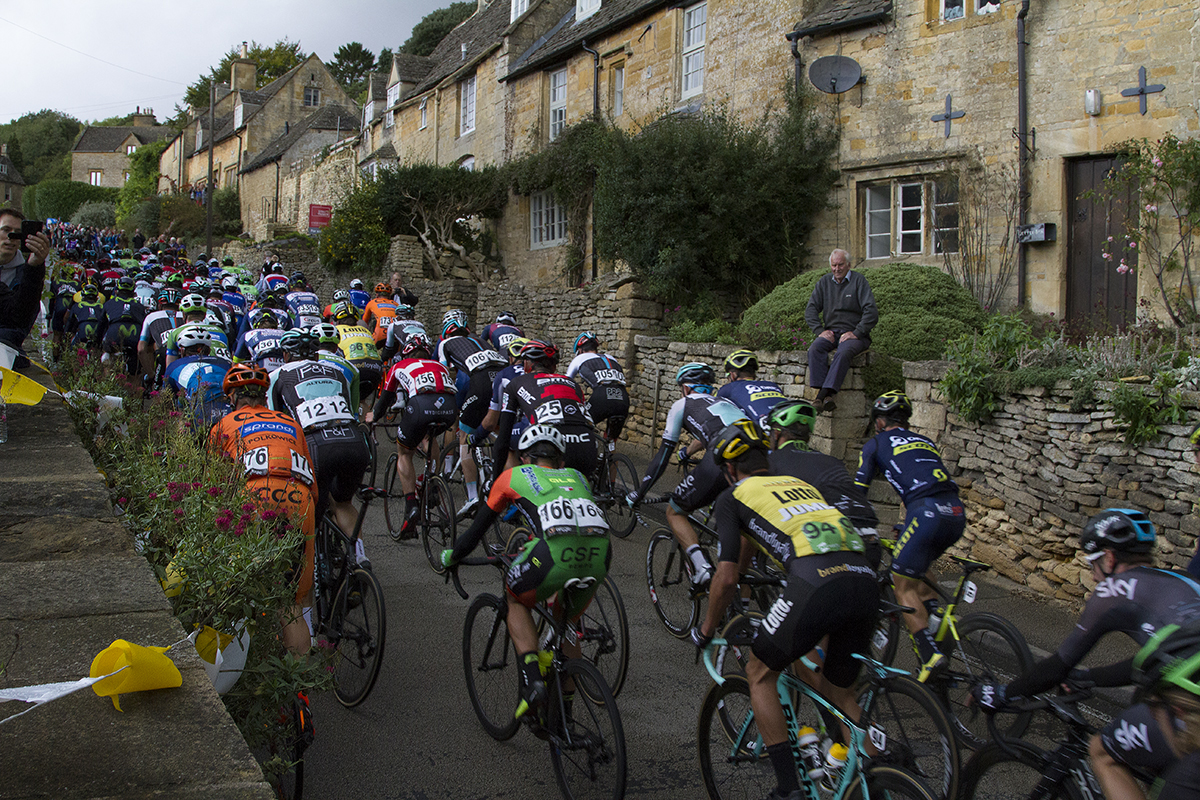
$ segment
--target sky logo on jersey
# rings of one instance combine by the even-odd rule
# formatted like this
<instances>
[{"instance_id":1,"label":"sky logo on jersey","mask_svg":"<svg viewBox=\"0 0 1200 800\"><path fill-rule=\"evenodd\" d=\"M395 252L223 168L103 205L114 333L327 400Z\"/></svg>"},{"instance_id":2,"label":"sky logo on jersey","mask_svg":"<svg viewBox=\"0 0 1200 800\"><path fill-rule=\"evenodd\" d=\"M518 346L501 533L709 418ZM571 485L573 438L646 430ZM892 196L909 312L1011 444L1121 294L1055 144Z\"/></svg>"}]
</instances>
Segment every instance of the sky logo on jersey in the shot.
<instances>
[{"instance_id":1,"label":"sky logo on jersey","mask_svg":"<svg viewBox=\"0 0 1200 800\"><path fill-rule=\"evenodd\" d=\"M239 430L241 436L246 437L253 434L260 433L284 433L293 436L297 435L297 428L286 423L275 421L255 421L242 426Z\"/></svg>"},{"instance_id":2,"label":"sky logo on jersey","mask_svg":"<svg viewBox=\"0 0 1200 800\"><path fill-rule=\"evenodd\" d=\"M1122 720L1120 727L1113 735L1116 740L1124 750L1128 751L1140 748L1152 753L1148 732L1148 726L1144 723L1132 725L1126 720Z\"/></svg>"},{"instance_id":3,"label":"sky logo on jersey","mask_svg":"<svg viewBox=\"0 0 1200 800\"><path fill-rule=\"evenodd\" d=\"M1101 598L1118 597L1122 596L1133 601L1138 578L1122 579L1112 576L1099 583L1096 588L1096 596Z\"/></svg>"}]
</instances>

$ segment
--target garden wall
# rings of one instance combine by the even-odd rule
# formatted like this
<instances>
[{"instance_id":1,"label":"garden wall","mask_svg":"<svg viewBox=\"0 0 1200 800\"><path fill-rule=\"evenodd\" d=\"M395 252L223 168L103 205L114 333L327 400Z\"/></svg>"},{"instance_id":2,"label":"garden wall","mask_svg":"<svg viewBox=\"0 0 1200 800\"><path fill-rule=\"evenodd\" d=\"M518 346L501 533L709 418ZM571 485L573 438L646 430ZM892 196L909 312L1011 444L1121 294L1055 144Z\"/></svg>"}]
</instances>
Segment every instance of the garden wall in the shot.
<instances>
[{"instance_id":1,"label":"garden wall","mask_svg":"<svg viewBox=\"0 0 1200 800\"><path fill-rule=\"evenodd\" d=\"M967 532L952 552L990 563L997 572L1046 596L1077 603L1094 587L1090 570L1077 551L1078 537L1086 518L1105 507L1132 507L1146 512L1158 529L1158 563L1165 568L1185 568L1195 549L1200 520L1195 513L1200 481L1194 471L1187 437L1191 426L1166 425L1159 441L1134 449L1128 447L1110 409L1071 412L1071 388L1063 381L1050 391L1038 386L1011 396L989 422L967 423L945 405L935 385L949 367L946 362L907 363L904 368L907 391L915 406L914 428L937 441L949 470L961 487L968 518ZM1190 410L1200 407L1200 395L1186 393ZM1104 384L1099 384L1097 394L1105 397Z\"/></svg>"}]
</instances>

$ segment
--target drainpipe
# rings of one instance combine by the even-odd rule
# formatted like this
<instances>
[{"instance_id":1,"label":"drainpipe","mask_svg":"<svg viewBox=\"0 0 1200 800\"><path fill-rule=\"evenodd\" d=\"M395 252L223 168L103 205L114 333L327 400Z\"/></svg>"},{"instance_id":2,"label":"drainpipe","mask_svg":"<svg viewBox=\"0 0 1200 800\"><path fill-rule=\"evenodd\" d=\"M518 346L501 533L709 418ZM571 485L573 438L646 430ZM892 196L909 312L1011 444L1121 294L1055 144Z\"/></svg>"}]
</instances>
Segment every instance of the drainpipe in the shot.
<instances>
[{"instance_id":1,"label":"drainpipe","mask_svg":"<svg viewBox=\"0 0 1200 800\"><path fill-rule=\"evenodd\" d=\"M798 92L801 90L803 77L803 65L802 56L799 51L798 44L800 37L797 33L793 31L784 36L791 44L791 51L794 61L795 83L795 87Z\"/></svg>"},{"instance_id":2,"label":"drainpipe","mask_svg":"<svg viewBox=\"0 0 1200 800\"><path fill-rule=\"evenodd\" d=\"M583 50L593 55L594 65L593 98L593 118L599 122L600 114L599 81L600 75L600 55L597 51L587 46L586 40L582 40L581 45ZM590 210L592 234L591 260L592 264L591 277L594 282L598 277L598 253L595 245L596 225L595 207L594 198L596 179L595 171L593 170L591 185L593 197Z\"/></svg>"},{"instance_id":3,"label":"drainpipe","mask_svg":"<svg viewBox=\"0 0 1200 800\"><path fill-rule=\"evenodd\" d=\"M1026 31L1025 22L1030 6L1030 0L1023 0L1021 8L1017 16L1017 61L1018 83L1018 134L1019 138L1018 163L1018 188L1019 196L1018 225L1022 226L1028 223L1029 190L1028 185L1028 162L1032 155L1028 145L1029 130L1027 106L1026 41ZM1018 307L1024 307L1027 301L1026 280L1026 259L1027 245L1019 242L1017 255L1018 289Z\"/></svg>"},{"instance_id":4,"label":"drainpipe","mask_svg":"<svg viewBox=\"0 0 1200 800\"><path fill-rule=\"evenodd\" d=\"M278 210L280 190L280 173L281 155L280 159L276 160L276 171L275 190L274 205L272 213L272 223L277 224L278 222Z\"/></svg>"}]
</instances>

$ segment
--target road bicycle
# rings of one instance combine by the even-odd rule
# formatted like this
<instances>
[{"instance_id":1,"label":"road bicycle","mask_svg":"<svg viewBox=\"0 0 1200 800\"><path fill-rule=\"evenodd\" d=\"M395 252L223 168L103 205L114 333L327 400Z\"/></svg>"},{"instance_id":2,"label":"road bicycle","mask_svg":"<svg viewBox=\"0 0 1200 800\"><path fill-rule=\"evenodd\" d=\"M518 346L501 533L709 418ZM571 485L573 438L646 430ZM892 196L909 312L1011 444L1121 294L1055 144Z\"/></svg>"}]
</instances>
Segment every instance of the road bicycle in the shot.
<instances>
[{"instance_id":1,"label":"road bicycle","mask_svg":"<svg viewBox=\"0 0 1200 800\"><path fill-rule=\"evenodd\" d=\"M597 433L600 444L600 457L596 472L591 479L595 501L605 513L611 534L619 538L627 538L637 524L637 514L626 502L626 496L638 487L639 477L636 467L628 456L610 450L607 441Z\"/></svg>"},{"instance_id":2,"label":"road bicycle","mask_svg":"<svg viewBox=\"0 0 1200 800\"><path fill-rule=\"evenodd\" d=\"M766 796L776 785L775 774L755 722L748 683L743 676L719 674L713 658L720 649L731 644L731 640L721 637L714 639L704 651L704 664L716 683L708 691L699 714L697 739L702 777L709 800L742 800ZM800 736L800 715L809 711L803 722L816 728L831 719L830 732L844 727L849 733L847 760L837 774L826 778L834 788L826 794L834 800L845 798L909 798L913 800L935 800L939 797L907 769L887 763L889 738L886 731L865 718L857 724L820 693L788 672L782 672L776 685L788 728L788 740L796 744ZM800 756L800 747L792 746L801 785L807 800L820 800L819 774L809 775L809 767ZM906 677L903 672L861 655L871 680L882 682ZM868 738L883 757L869 758ZM745 625L736 619L726 629L743 630ZM868 703L873 698L868 689Z\"/></svg>"},{"instance_id":3,"label":"road bicycle","mask_svg":"<svg viewBox=\"0 0 1200 800\"><path fill-rule=\"evenodd\" d=\"M501 596L485 593L476 596L468 611L463 630L463 663L470 702L484 730L498 742L511 738L523 724L549 745L551 760L560 790L565 798L604 797L620 800L624 795L626 780L625 740L616 701L606 679L592 663L581 658L568 658L562 647L574 634L572 626L540 604L533 607L535 618L548 632L537 655L549 694L546 703L515 716L521 702L520 667L506 627L507 601ZM466 558L459 565L490 565L505 571L510 561L507 555ZM591 588L585 580L574 579L562 591L563 595ZM468 596L458 579L457 566L450 571L456 590L466 600Z\"/></svg>"},{"instance_id":4,"label":"road bicycle","mask_svg":"<svg viewBox=\"0 0 1200 800\"><path fill-rule=\"evenodd\" d=\"M314 740L314 729L307 696L299 692L291 702L281 706L273 735L264 743L254 748L254 754L261 766L264 776L280 800L302 800L304 780L304 753Z\"/></svg>"},{"instance_id":5,"label":"road bicycle","mask_svg":"<svg viewBox=\"0 0 1200 800\"><path fill-rule=\"evenodd\" d=\"M388 458L385 475L384 510L387 529L393 540L398 542L420 536L428 562L436 574L443 574L440 560L441 550L452 547L456 534L455 512L450 486L438 472L439 459L437 455L436 438L450 427L444 424L431 425L425 444L415 449L424 463L424 469L416 478L419 512L415 529L406 532L403 527L408 504L400 487L397 468L399 456L396 452Z\"/></svg>"},{"instance_id":6,"label":"road bicycle","mask_svg":"<svg viewBox=\"0 0 1200 800\"><path fill-rule=\"evenodd\" d=\"M989 612L976 612L960 617L955 613L960 603L972 604L976 598L978 588L970 576L991 569L988 564L957 556L950 557L962 570L953 592L948 592L927 577L921 579L941 597L943 617L933 638L946 659L929 674L918 676L939 697L955 723L962 743L974 750L989 740L985 718L977 705L971 702L970 687L979 682L1007 683L1033 668L1034 660L1024 637L1014 625L999 615ZM898 606L883 613L872 644L872 656L883 663L891 664L896 656L902 630L907 631ZM1005 731L1008 736L1019 737L1029 724L1030 714L1012 715ZM880 565L881 596L892 600L890 562ZM895 541L885 539L881 542L886 555L894 550ZM917 646L909 633L909 638L915 654Z\"/></svg>"}]
</instances>

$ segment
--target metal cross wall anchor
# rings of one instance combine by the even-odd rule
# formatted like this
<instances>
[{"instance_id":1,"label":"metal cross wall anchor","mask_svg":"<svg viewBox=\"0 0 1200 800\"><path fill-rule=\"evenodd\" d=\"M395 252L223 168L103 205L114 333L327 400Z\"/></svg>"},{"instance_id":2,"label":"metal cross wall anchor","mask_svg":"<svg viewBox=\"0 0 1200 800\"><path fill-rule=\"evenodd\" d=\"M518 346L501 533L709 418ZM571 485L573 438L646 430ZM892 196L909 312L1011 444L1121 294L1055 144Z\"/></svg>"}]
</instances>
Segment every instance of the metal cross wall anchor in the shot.
<instances>
[{"instance_id":1,"label":"metal cross wall anchor","mask_svg":"<svg viewBox=\"0 0 1200 800\"><path fill-rule=\"evenodd\" d=\"M945 100L945 112L933 116L930 121L939 122L944 122L945 126L945 138L949 138L951 131L951 125L953 120L961 118L965 116L965 112L961 111L952 111L952 101L951 94L947 94Z\"/></svg>"},{"instance_id":2,"label":"metal cross wall anchor","mask_svg":"<svg viewBox=\"0 0 1200 800\"><path fill-rule=\"evenodd\" d=\"M1147 112L1147 95L1153 93L1159 93L1165 91L1165 85L1159 84L1147 85L1146 80L1146 69L1143 65L1139 69L1139 86L1121 90L1121 95L1125 97L1132 97L1137 96L1139 100L1140 115L1145 115Z\"/></svg>"}]
</instances>

